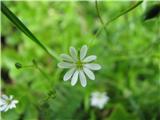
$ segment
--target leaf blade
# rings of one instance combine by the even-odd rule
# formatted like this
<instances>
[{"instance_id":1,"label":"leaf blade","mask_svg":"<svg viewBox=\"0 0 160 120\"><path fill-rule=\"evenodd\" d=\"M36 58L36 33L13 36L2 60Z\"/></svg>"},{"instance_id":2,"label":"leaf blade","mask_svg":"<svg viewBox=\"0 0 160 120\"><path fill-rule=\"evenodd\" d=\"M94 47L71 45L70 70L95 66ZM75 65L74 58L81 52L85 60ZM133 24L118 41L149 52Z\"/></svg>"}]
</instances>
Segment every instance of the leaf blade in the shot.
<instances>
[{"instance_id":1,"label":"leaf blade","mask_svg":"<svg viewBox=\"0 0 160 120\"><path fill-rule=\"evenodd\" d=\"M52 57L57 59L58 61L59 59L58 55L54 52L54 54L51 54L47 48L39 41L27 27L18 19L20 18L17 18L17 17L13 12L8 9L6 5L2 2L1 3L1 11L13 24L27 36L39 46L49 55Z\"/></svg>"}]
</instances>

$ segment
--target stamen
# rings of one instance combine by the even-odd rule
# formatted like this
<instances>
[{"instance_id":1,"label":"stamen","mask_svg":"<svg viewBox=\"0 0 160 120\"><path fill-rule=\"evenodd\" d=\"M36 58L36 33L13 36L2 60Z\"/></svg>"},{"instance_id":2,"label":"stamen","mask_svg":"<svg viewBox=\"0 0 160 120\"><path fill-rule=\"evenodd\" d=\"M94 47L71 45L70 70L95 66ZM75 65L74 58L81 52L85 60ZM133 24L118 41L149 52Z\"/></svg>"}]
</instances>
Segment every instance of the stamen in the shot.
<instances>
[{"instance_id":1,"label":"stamen","mask_svg":"<svg viewBox=\"0 0 160 120\"><path fill-rule=\"evenodd\" d=\"M80 60L78 61L77 61L76 65L77 69L82 69L83 68L83 64Z\"/></svg>"}]
</instances>

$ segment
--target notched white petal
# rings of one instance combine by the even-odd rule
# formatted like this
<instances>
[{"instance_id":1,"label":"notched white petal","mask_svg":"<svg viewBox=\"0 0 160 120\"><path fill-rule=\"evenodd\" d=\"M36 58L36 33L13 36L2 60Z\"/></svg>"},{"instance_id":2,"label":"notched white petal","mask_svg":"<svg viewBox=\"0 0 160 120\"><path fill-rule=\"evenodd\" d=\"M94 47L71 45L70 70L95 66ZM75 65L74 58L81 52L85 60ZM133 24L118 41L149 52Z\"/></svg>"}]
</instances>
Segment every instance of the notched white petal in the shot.
<instances>
[{"instance_id":1,"label":"notched white petal","mask_svg":"<svg viewBox=\"0 0 160 120\"><path fill-rule=\"evenodd\" d=\"M13 96L11 94L9 97L5 95L2 95L0 99L1 100L3 101L0 101L1 105L0 106L0 111L6 112L7 111L10 109L15 108L17 103L19 102L17 100L13 100Z\"/></svg>"},{"instance_id":2,"label":"notched white petal","mask_svg":"<svg viewBox=\"0 0 160 120\"><path fill-rule=\"evenodd\" d=\"M11 101L13 99L13 95L10 95L9 98Z\"/></svg>"},{"instance_id":3,"label":"notched white petal","mask_svg":"<svg viewBox=\"0 0 160 120\"><path fill-rule=\"evenodd\" d=\"M91 62L95 60L96 60L97 57L94 55L92 55L87 57L82 61L85 62Z\"/></svg>"},{"instance_id":4,"label":"notched white petal","mask_svg":"<svg viewBox=\"0 0 160 120\"><path fill-rule=\"evenodd\" d=\"M20 101L17 100L13 100L12 103L12 105L16 107L15 105Z\"/></svg>"},{"instance_id":5,"label":"notched white petal","mask_svg":"<svg viewBox=\"0 0 160 120\"><path fill-rule=\"evenodd\" d=\"M89 69L87 68L83 68L83 69L85 73L91 80L95 80L95 76L93 72Z\"/></svg>"},{"instance_id":6,"label":"notched white petal","mask_svg":"<svg viewBox=\"0 0 160 120\"><path fill-rule=\"evenodd\" d=\"M6 101L4 99L0 98L0 106L4 105L5 103L6 105Z\"/></svg>"},{"instance_id":7,"label":"notched white petal","mask_svg":"<svg viewBox=\"0 0 160 120\"><path fill-rule=\"evenodd\" d=\"M80 53L80 58L81 60L86 56L88 48L87 45L83 45L81 48Z\"/></svg>"},{"instance_id":8,"label":"notched white petal","mask_svg":"<svg viewBox=\"0 0 160 120\"><path fill-rule=\"evenodd\" d=\"M61 54L60 56L63 60L67 61L72 62L74 61L71 56L70 56L66 54Z\"/></svg>"},{"instance_id":9,"label":"notched white petal","mask_svg":"<svg viewBox=\"0 0 160 120\"><path fill-rule=\"evenodd\" d=\"M2 95L2 99L6 100L9 99L8 96L4 95Z\"/></svg>"},{"instance_id":10,"label":"notched white petal","mask_svg":"<svg viewBox=\"0 0 160 120\"><path fill-rule=\"evenodd\" d=\"M77 70L73 75L72 77L71 84L73 86L77 83L78 79L79 70L78 72Z\"/></svg>"},{"instance_id":11,"label":"notched white petal","mask_svg":"<svg viewBox=\"0 0 160 120\"><path fill-rule=\"evenodd\" d=\"M12 104L10 107L10 109L15 108L16 108L15 104Z\"/></svg>"},{"instance_id":12,"label":"notched white petal","mask_svg":"<svg viewBox=\"0 0 160 120\"><path fill-rule=\"evenodd\" d=\"M87 83L85 75L83 71L80 71L79 76L81 85L84 87L88 84Z\"/></svg>"},{"instance_id":13,"label":"notched white petal","mask_svg":"<svg viewBox=\"0 0 160 120\"><path fill-rule=\"evenodd\" d=\"M84 66L92 70L100 70L101 68L102 67L98 64L90 63L89 64L85 64Z\"/></svg>"},{"instance_id":14,"label":"notched white petal","mask_svg":"<svg viewBox=\"0 0 160 120\"><path fill-rule=\"evenodd\" d=\"M77 58L78 54L75 48L74 47L70 47L70 54L74 60L75 61L79 60L78 59L78 56Z\"/></svg>"},{"instance_id":15,"label":"notched white petal","mask_svg":"<svg viewBox=\"0 0 160 120\"><path fill-rule=\"evenodd\" d=\"M7 105L4 111L4 112L8 111L9 107L10 108L9 104L8 107Z\"/></svg>"},{"instance_id":16,"label":"notched white petal","mask_svg":"<svg viewBox=\"0 0 160 120\"><path fill-rule=\"evenodd\" d=\"M65 73L65 74L63 78L64 82L65 81L69 80L72 76L75 70L75 68L73 68L71 69Z\"/></svg>"},{"instance_id":17,"label":"notched white petal","mask_svg":"<svg viewBox=\"0 0 160 120\"><path fill-rule=\"evenodd\" d=\"M61 68L71 68L75 66L74 64L65 62L60 62L59 64L58 62L58 67Z\"/></svg>"},{"instance_id":18,"label":"notched white petal","mask_svg":"<svg viewBox=\"0 0 160 120\"><path fill-rule=\"evenodd\" d=\"M1 106L0 105L0 109L1 113L3 110L4 112L7 106L6 104Z\"/></svg>"}]
</instances>

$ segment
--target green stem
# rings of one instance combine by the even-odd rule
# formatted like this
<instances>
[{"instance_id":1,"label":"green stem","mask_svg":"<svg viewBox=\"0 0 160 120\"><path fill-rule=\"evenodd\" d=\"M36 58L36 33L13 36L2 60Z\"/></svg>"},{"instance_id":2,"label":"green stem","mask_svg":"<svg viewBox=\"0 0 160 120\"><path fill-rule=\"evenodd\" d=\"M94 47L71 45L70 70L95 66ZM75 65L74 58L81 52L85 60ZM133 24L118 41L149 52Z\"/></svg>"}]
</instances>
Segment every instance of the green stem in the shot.
<instances>
[{"instance_id":1,"label":"green stem","mask_svg":"<svg viewBox=\"0 0 160 120\"><path fill-rule=\"evenodd\" d=\"M104 25L103 19L102 18L100 14L99 7L98 9L98 4L97 0L95 2L96 8L98 15L99 18L102 25Z\"/></svg>"},{"instance_id":2,"label":"green stem","mask_svg":"<svg viewBox=\"0 0 160 120\"><path fill-rule=\"evenodd\" d=\"M6 5L2 2L1 3L1 10L2 12L13 24L27 36L32 40L43 49L46 53L52 57L57 59L58 61L59 59L58 55L54 52L52 55L47 48L38 40L26 26L21 22L13 12L8 9Z\"/></svg>"},{"instance_id":3,"label":"green stem","mask_svg":"<svg viewBox=\"0 0 160 120\"><path fill-rule=\"evenodd\" d=\"M123 15L126 14L134 9L140 5L143 1L140 1L138 2L134 5L127 9L123 11L119 14L116 16L112 18L107 22L103 25L103 27L98 30L96 34L96 36L98 36L102 30L103 28L104 30L104 27L109 25L109 24Z\"/></svg>"},{"instance_id":4,"label":"green stem","mask_svg":"<svg viewBox=\"0 0 160 120\"><path fill-rule=\"evenodd\" d=\"M100 14L100 11L98 5L98 1L96 0L95 3L97 13L100 21L103 27L102 27L104 30L106 34L106 36L108 36L108 32L106 26L105 28L105 24Z\"/></svg>"},{"instance_id":5,"label":"green stem","mask_svg":"<svg viewBox=\"0 0 160 120\"><path fill-rule=\"evenodd\" d=\"M105 22L105 26L112 22L113 21L117 19L123 15L126 14L134 9L142 3L144 1L140 1L138 2L134 5L124 11L123 11L119 14L111 19L106 23Z\"/></svg>"},{"instance_id":6,"label":"green stem","mask_svg":"<svg viewBox=\"0 0 160 120\"><path fill-rule=\"evenodd\" d=\"M38 65L36 61L37 60L32 60L32 61L34 65L40 72L48 81L48 84L50 82L50 78L48 76ZM49 85L52 87L50 83Z\"/></svg>"}]
</instances>

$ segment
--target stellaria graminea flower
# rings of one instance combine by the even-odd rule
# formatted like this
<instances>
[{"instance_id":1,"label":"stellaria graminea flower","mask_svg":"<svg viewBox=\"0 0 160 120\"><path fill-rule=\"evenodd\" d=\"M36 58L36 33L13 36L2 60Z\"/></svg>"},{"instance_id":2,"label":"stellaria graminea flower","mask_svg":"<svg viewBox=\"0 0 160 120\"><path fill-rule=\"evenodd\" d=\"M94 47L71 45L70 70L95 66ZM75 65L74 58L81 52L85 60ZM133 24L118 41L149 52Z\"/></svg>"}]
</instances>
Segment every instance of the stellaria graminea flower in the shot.
<instances>
[{"instance_id":1,"label":"stellaria graminea flower","mask_svg":"<svg viewBox=\"0 0 160 120\"><path fill-rule=\"evenodd\" d=\"M4 112L8 111L8 109L16 108L16 104L19 102L17 100L13 100L13 96L11 94L9 97L5 95L2 95L0 99L0 111Z\"/></svg>"},{"instance_id":2,"label":"stellaria graminea flower","mask_svg":"<svg viewBox=\"0 0 160 120\"><path fill-rule=\"evenodd\" d=\"M91 63L98 58L94 55L91 55L86 57L88 48L87 45L83 45L80 50L80 51L79 55L78 53L74 47L70 47L70 55L65 54L61 54L61 58L63 59L63 62L60 62L58 65L58 67L63 68L69 68L69 69L65 74L63 78L64 81L66 81L70 79L71 79L71 85L74 86L77 82L79 77L81 85L84 87L87 85L86 76L90 79L93 80L95 80L95 76L93 72L92 71L101 69L101 66L99 64Z\"/></svg>"},{"instance_id":3,"label":"stellaria graminea flower","mask_svg":"<svg viewBox=\"0 0 160 120\"><path fill-rule=\"evenodd\" d=\"M102 92L93 92L91 95L91 106L96 107L100 109L103 109L105 104L109 101L109 97L107 96L105 92L100 93Z\"/></svg>"}]
</instances>

